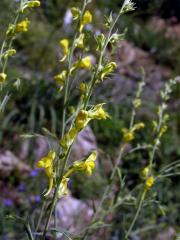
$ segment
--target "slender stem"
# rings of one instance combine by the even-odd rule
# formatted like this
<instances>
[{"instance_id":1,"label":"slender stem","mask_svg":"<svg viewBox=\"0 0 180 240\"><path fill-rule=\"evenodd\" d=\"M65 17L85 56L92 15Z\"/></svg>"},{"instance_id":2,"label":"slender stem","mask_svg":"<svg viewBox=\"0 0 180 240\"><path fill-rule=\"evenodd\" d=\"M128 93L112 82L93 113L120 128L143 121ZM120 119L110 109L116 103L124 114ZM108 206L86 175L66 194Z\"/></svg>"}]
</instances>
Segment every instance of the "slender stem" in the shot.
<instances>
[{"instance_id":1,"label":"slender stem","mask_svg":"<svg viewBox=\"0 0 180 240\"><path fill-rule=\"evenodd\" d=\"M140 213L140 211L142 207L143 202L146 195L147 190L145 189L142 194L140 199L136 213L130 226L125 236L125 239L129 239L128 238L133 228L138 217Z\"/></svg>"}]
</instances>

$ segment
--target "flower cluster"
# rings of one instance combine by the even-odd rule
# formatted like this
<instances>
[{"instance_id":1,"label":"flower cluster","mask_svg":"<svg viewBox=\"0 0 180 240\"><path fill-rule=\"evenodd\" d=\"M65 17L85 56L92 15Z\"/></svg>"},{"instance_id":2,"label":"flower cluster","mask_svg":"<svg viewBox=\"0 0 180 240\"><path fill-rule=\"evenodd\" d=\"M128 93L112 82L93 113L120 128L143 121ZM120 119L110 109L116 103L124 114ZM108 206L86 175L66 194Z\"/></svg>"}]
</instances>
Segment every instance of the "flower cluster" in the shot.
<instances>
[{"instance_id":1,"label":"flower cluster","mask_svg":"<svg viewBox=\"0 0 180 240\"><path fill-rule=\"evenodd\" d=\"M65 152L66 152L73 143L79 132L86 127L90 120L95 119L99 120L108 118L109 116L107 112L103 109L104 102L93 107L87 111L88 110L83 110L83 109L79 111L78 115L77 115L73 125L70 129L60 141L60 144L63 148Z\"/></svg>"},{"instance_id":2,"label":"flower cluster","mask_svg":"<svg viewBox=\"0 0 180 240\"><path fill-rule=\"evenodd\" d=\"M6 32L6 39L1 50L0 58L2 62L2 72L0 72L0 84L2 84L6 82L7 76L5 72L7 61L9 57L11 57L16 54L16 50L13 48L12 47L12 43L13 41L19 33L27 32L28 30L29 25L30 21L26 18L20 21L19 19L24 12L24 10L29 8L29 9L40 6L40 1L36 0L26 0L20 2L20 6L17 12L17 16L15 19L14 23L9 24L8 28Z\"/></svg>"}]
</instances>

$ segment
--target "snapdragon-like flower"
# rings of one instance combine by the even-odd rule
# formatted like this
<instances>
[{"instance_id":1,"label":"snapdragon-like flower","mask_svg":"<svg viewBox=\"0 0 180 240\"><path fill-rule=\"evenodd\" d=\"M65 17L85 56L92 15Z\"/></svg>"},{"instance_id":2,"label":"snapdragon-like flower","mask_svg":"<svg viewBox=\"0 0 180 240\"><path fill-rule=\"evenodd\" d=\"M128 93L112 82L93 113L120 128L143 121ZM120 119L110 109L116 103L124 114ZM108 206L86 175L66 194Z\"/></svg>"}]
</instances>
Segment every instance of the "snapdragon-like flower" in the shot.
<instances>
[{"instance_id":1,"label":"snapdragon-like flower","mask_svg":"<svg viewBox=\"0 0 180 240\"><path fill-rule=\"evenodd\" d=\"M69 178L63 177L63 178L59 187L58 192L58 197L60 198L67 195L68 193L68 189L67 185L68 185Z\"/></svg>"},{"instance_id":2,"label":"snapdragon-like flower","mask_svg":"<svg viewBox=\"0 0 180 240\"><path fill-rule=\"evenodd\" d=\"M64 70L62 72L54 76L54 79L57 83L62 85L63 87L66 79L67 73L67 72L68 71Z\"/></svg>"},{"instance_id":3,"label":"snapdragon-like flower","mask_svg":"<svg viewBox=\"0 0 180 240\"><path fill-rule=\"evenodd\" d=\"M69 40L65 38L65 39L60 40L60 42L59 43L63 51L63 55L64 55L62 59L60 61L62 62L67 58L69 50Z\"/></svg>"},{"instance_id":4,"label":"snapdragon-like flower","mask_svg":"<svg viewBox=\"0 0 180 240\"><path fill-rule=\"evenodd\" d=\"M91 15L90 11L86 10L82 18L80 25L80 29L79 29L81 33L85 25L90 24L92 21L92 13Z\"/></svg>"},{"instance_id":5,"label":"snapdragon-like flower","mask_svg":"<svg viewBox=\"0 0 180 240\"><path fill-rule=\"evenodd\" d=\"M23 4L22 5L21 9L20 10L21 13L23 13L25 9L30 8L40 7L41 3L40 1L36 0L32 0L28 1Z\"/></svg>"},{"instance_id":6,"label":"snapdragon-like flower","mask_svg":"<svg viewBox=\"0 0 180 240\"><path fill-rule=\"evenodd\" d=\"M81 11L77 8L76 7L72 7L71 10L71 12L73 19L74 20L80 19L79 18L81 14Z\"/></svg>"},{"instance_id":7,"label":"snapdragon-like flower","mask_svg":"<svg viewBox=\"0 0 180 240\"><path fill-rule=\"evenodd\" d=\"M12 56L16 54L16 50L12 48L8 50L3 54L4 59L5 58L7 58Z\"/></svg>"},{"instance_id":8,"label":"snapdragon-like flower","mask_svg":"<svg viewBox=\"0 0 180 240\"><path fill-rule=\"evenodd\" d=\"M145 183L145 189L148 190L154 185L155 179L153 176L149 176L151 177L148 177Z\"/></svg>"},{"instance_id":9,"label":"snapdragon-like flower","mask_svg":"<svg viewBox=\"0 0 180 240\"><path fill-rule=\"evenodd\" d=\"M8 76L4 73L0 73L0 84L4 83L6 81L7 77Z\"/></svg>"},{"instance_id":10,"label":"snapdragon-like flower","mask_svg":"<svg viewBox=\"0 0 180 240\"><path fill-rule=\"evenodd\" d=\"M86 127L90 120L95 119L99 120L108 118L109 116L108 114L103 108L104 103L101 104L99 104L93 107L89 110L88 111L86 110L81 109L78 114L75 120L74 124L71 128L68 133L66 133L64 137L60 140L60 144L64 149L66 152L68 149L73 143L79 132Z\"/></svg>"},{"instance_id":11,"label":"snapdragon-like flower","mask_svg":"<svg viewBox=\"0 0 180 240\"><path fill-rule=\"evenodd\" d=\"M15 33L27 32L28 31L28 27L30 22L26 17L26 19L18 23L17 24L15 27Z\"/></svg>"},{"instance_id":12,"label":"snapdragon-like flower","mask_svg":"<svg viewBox=\"0 0 180 240\"><path fill-rule=\"evenodd\" d=\"M80 160L76 161L73 163L73 167L71 167L75 170L73 171L83 171L88 175L92 175L92 171L94 170L95 166L95 161L97 157L97 152L95 151L93 151L88 157L85 161Z\"/></svg>"},{"instance_id":13,"label":"snapdragon-like flower","mask_svg":"<svg viewBox=\"0 0 180 240\"><path fill-rule=\"evenodd\" d=\"M90 70L92 66L91 59L91 57L89 56L87 56L81 59L77 62L77 66L80 68Z\"/></svg>"},{"instance_id":14,"label":"snapdragon-like flower","mask_svg":"<svg viewBox=\"0 0 180 240\"><path fill-rule=\"evenodd\" d=\"M89 118L94 119L100 120L109 118L110 117L108 113L104 110L103 105L106 103L102 103L100 104L99 104L95 106L91 109L88 111L89 115Z\"/></svg>"},{"instance_id":15,"label":"snapdragon-like flower","mask_svg":"<svg viewBox=\"0 0 180 240\"><path fill-rule=\"evenodd\" d=\"M130 129L123 128L122 130L123 134L123 141L126 143L131 142L135 137L135 132L140 129L145 127L145 124L143 123L138 123L136 124Z\"/></svg>"},{"instance_id":16,"label":"snapdragon-like flower","mask_svg":"<svg viewBox=\"0 0 180 240\"><path fill-rule=\"evenodd\" d=\"M102 69L100 73L100 79L102 80L108 75L114 71L117 67L117 64L115 62L111 62L107 64L102 68Z\"/></svg>"},{"instance_id":17,"label":"snapdragon-like flower","mask_svg":"<svg viewBox=\"0 0 180 240\"><path fill-rule=\"evenodd\" d=\"M81 33L77 39L75 41L75 47L83 49L84 47L84 42L85 34L83 33Z\"/></svg>"},{"instance_id":18,"label":"snapdragon-like flower","mask_svg":"<svg viewBox=\"0 0 180 240\"><path fill-rule=\"evenodd\" d=\"M53 162L56 156L56 153L55 152L51 150L48 154L37 162L36 166L39 168L43 168L47 177L48 177L49 181L49 187L45 195L43 196L47 196L51 191L53 186L53 179L54 175L53 168Z\"/></svg>"}]
</instances>

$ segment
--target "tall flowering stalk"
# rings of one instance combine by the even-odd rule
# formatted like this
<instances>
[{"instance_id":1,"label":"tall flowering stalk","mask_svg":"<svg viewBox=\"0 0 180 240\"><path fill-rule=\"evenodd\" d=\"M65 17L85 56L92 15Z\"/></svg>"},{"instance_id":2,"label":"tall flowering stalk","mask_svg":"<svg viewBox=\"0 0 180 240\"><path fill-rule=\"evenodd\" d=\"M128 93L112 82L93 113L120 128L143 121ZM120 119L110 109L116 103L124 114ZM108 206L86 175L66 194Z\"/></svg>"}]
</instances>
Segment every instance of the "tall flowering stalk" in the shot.
<instances>
[{"instance_id":1,"label":"tall flowering stalk","mask_svg":"<svg viewBox=\"0 0 180 240\"><path fill-rule=\"evenodd\" d=\"M14 23L9 24L9 26L6 32L5 38L2 44L0 52L0 96L5 85L8 80L8 76L6 72L7 65L9 58L15 55L17 50L13 47L13 43L16 38L20 33L27 32L28 30L29 25L30 21L26 18L23 17L25 11L40 6L40 1L36 0L21 0L19 6L19 8L17 9L15 18L13 22ZM9 92L8 94L7 92L5 97L1 96L0 103L0 113L4 108L6 103L9 97Z\"/></svg>"},{"instance_id":2,"label":"tall flowering stalk","mask_svg":"<svg viewBox=\"0 0 180 240\"><path fill-rule=\"evenodd\" d=\"M93 21L93 17L91 13L87 8L89 0L84 0L83 5L81 9L75 7L71 8L71 11L73 18L77 25L73 40L71 41L67 38L61 39L59 43L62 50L62 57L60 60L61 64L63 62L66 67L53 77L57 83L60 91L63 91L64 97L64 102L62 118L62 124L61 137L59 142L60 146L60 152L57 152L55 159L49 159L50 153L44 158L37 163L37 166L43 168L49 180L49 189L46 193L46 196L51 193L52 189L54 188L53 196L47 217L43 233L43 239L45 238L49 225L57 200L64 195L67 194L67 184L72 174L76 171L84 171L90 176L95 166L96 152L92 152L87 158L75 161L72 166L68 165L68 161L72 146L78 135L87 125L90 121L94 119L98 120L105 119L109 117L108 113L104 109L104 103L101 103L94 106L89 106L89 102L95 86L100 83L114 71L117 67L115 62L107 62L104 57L106 49L109 43L114 45L123 38L123 34L113 33L116 24L120 16L125 13L134 10L134 6L131 1L125 2L114 20L111 14L105 23L108 30L107 36L100 34L96 37L98 57L97 64L93 66L92 63L91 56L85 53L86 48L85 43L86 35L85 26ZM81 82L79 86L81 95L77 106L70 122L71 122L70 127L67 127L67 114L68 100L70 89L70 82L76 73L81 70L90 72L91 77L90 81L86 83ZM74 52L77 48L81 49L81 56L77 60L74 56Z\"/></svg>"}]
</instances>

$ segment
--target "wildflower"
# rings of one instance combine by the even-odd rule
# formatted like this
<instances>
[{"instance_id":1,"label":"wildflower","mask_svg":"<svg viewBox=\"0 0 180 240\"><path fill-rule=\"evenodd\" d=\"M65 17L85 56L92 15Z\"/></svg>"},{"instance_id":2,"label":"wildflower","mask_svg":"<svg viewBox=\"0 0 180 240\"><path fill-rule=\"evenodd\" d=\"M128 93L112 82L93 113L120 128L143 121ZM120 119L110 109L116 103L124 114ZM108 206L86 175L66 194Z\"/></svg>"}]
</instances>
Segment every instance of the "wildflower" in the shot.
<instances>
[{"instance_id":1,"label":"wildflower","mask_svg":"<svg viewBox=\"0 0 180 240\"><path fill-rule=\"evenodd\" d=\"M14 204L13 203L12 199L6 198L8 199L4 199L3 202L4 206L9 207L10 207Z\"/></svg>"},{"instance_id":2,"label":"wildflower","mask_svg":"<svg viewBox=\"0 0 180 240\"><path fill-rule=\"evenodd\" d=\"M80 16L80 10L78 8L74 7L71 8L71 13L73 17L73 20L77 20Z\"/></svg>"},{"instance_id":3,"label":"wildflower","mask_svg":"<svg viewBox=\"0 0 180 240\"><path fill-rule=\"evenodd\" d=\"M105 37L104 34L100 34L96 37L97 45L96 51L102 51L105 41Z\"/></svg>"},{"instance_id":4,"label":"wildflower","mask_svg":"<svg viewBox=\"0 0 180 240\"><path fill-rule=\"evenodd\" d=\"M92 175L92 172L95 167L95 161L97 157L97 152L95 151L93 151L88 157L85 161L79 160L74 162L73 165L74 170L82 171L86 171L84 172L88 175Z\"/></svg>"},{"instance_id":5,"label":"wildflower","mask_svg":"<svg viewBox=\"0 0 180 240\"><path fill-rule=\"evenodd\" d=\"M145 124L141 122L136 124L135 124L132 129L133 132L140 129L145 127Z\"/></svg>"},{"instance_id":6,"label":"wildflower","mask_svg":"<svg viewBox=\"0 0 180 240\"><path fill-rule=\"evenodd\" d=\"M66 69L65 71L64 69L62 72L55 76L54 75L54 80L58 83L62 85L64 85L66 79L67 73Z\"/></svg>"},{"instance_id":7,"label":"wildflower","mask_svg":"<svg viewBox=\"0 0 180 240\"><path fill-rule=\"evenodd\" d=\"M76 118L75 122L75 126L78 130L79 131L87 126L88 123L90 119L89 120L89 116L88 111L84 110L80 110Z\"/></svg>"},{"instance_id":8,"label":"wildflower","mask_svg":"<svg viewBox=\"0 0 180 240\"><path fill-rule=\"evenodd\" d=\"M78 64L77 64L79 68L81 68L85 69L90 70L92 66L91 59L91 58L92 57L89 56L85 57L80 60L79 60Z\"/></svg>"},{"instance_id":9,"label":"wildflower","mask_svg":"<svg viewBox=\"0 0 180 240\"><path fill-rule=\"evenodd\" d=\"M151 177L148 177L145 183L145 187L147 191L148 190L154 185L155 180L153 176L149 176Z\"/></svg>"},{"instance_id":10,"label":"wildflower","mask_svg":"<svg viewBox=\"0 0 180 240\"><path fill-rule=\"evenodd\" d=\"M141 172L141 176L144 180L145 179L149 176L150 170L149 166L146 166Z\"/></svg>"},{"instance_id":11,"label":"wildflower","mask_svg":"<svg viewBox=\"0 0 180 240\"><path fill-rule=\"evenodd\" d=\"M83 49L84 47L84 42L85 34L83 33L81 33L77 39L75 41L75 45L78 49L79 48Z\"/></svg>"},{"instance_id":12,"label":"wildflower","mask_svg":"<svg viewBox=\"0 0 180 240\"><path fill-rule=\"evenodd\" d=\"M12 48L12 49L7 50L4 54L4 58L7 58L12 56L16 54L16 50Z\"/></svg>"},{"instance_id":13,"label":"wildflower","mask_svg":"<svg viewBox=\"0 0 180 240\"><path fill-rule=\"evenodd\" d=\"M22 7L20 11L22 13L23 13L25 9L30 8L40 7L41 4L40 1L36 0L32 0L27 2L23 5L22 6Z\"/></svg>"},{"instance_id":14,"label":"wildflower","mask_svg":"<svg viewBox=\"0 0 180 240\"><path fill-rule=\"evenodd\" d=\"M135 135L134 137L134 132L132 130L124 129L126 128L122 129L123 135L123 141L126 143L130 142L134 139Z\"/></svg>"},{"instance_id":15,"label":"wildflower","mask_svg":"<svg viewBox=\"0 0 180 240\"><path fill-rule=\"evenodd\" d=\"M6 81L7 77L8 76L4 73L0 73L0 84L4 83Z\"/></svg>"},{"instance_id":16,"label":"wildflower","mask_svg":"<svg viewBox=\"0 0 180 240\"><path fill-rule=\"evenodd\" d=\"M69 178L63 177L63 178L59 187L58 192L58 196L59 198L63 197L63 196L68 194L68 184Z\"/></svg>"},{"instance_id":17,"label":"wildflower","mask_svg":"<svg viewBox=\"0 0 180 240\"><path fill-rule=\"evenodd\" d=\"M92 13L91 15L90 11L86 10L82 18L80 25L80 31L81 33L85 25L90 24L92 21Z\"/></svg>"},{"instance_id":18,"label":"wildflower","mask_svg":"<svg viewBox=\"0 0 180 240\"><path fill-rule=\"evenodd\" d=\"M88 111L89 113L89 117L92 119L96 119L98 120L105 119L109 118L109 114L103 109L103 105L106 103L102 103L95 106L95 107Z\"/></svg>"},{"instance_id":19,"label":"wildflower","mask_svg":"<svg viewBox=\"0 0 180 240\"><path fill-rule=\"evenodd\" d=\"M139 108L140 107L142 103L141 99L138 98L134 100L133 103L134 108Z\"/></svg>"},{"instance_id":20,"label":"wildflower","mask_svg":"<svg viewBox=\"0 0 180 240\"><path fill-rule=\"evenodd\" d=\"M109 74L113 72L116 67L117 69L117 64L115 62L111 62L107 64L103 67L103 68L100 73L100 79L103 80L104 78L105 77Z\"/></svg>"},{"instance_id":21,"label":"wildflower","mask_svg":"<svg viewBox=\"0 0 180 240\"><path fill-rule=\"evenodd\" d=\"M126 0L124 3L123 8L121 10L122 13L126 13L130 11L134 11L135 9L135 5L134 7L135 4L130 0Z\"/></svg>"},{"instance_id":22,"label":"wildflower","mask_svg":"<svg viewBox=\"0 0 180 240\"><path fill-rule=\"evenodd\" d=\"M62 62L67 58L69 50L69 40L67 39L62 39L62 41L61 39L59 43L63 50L64 57L63 55L63 57L60 61Z\"/></svg>"},{"instance_id":23,"label":"wildflower","mask_svg":"<svg viewBox=\"0 0 180 240\"><path fill-rule=\"evenodd\" d=\"M45 172L45 173L49 179L49 186L48 190L45 195L46 196L51 192L53 185L53 175L54 177L53 168L53 162L56 156L56 153L55 152L51 150L47 155L48 156L46 156L39 160L37 164L35 165L39 168L43 168Z\"/></svg>"},{"instance_id":24,"label":"wildflower","mask_svg":"<svg viewBox=\"0 0 180 240\"><path fill-rule=\"evenodd\" d=\"M26 32L28 31L28 27L30 22L26 17L26 19L18 23L15 28L15 33Z\"/></svg>"},{"instance_id":25,"label":"wildflower","mask_svg":"<svg viewBox=\"0 0 180 240\"><path fill-rule=\"evenodd\" d=\"M86 93L88 89L88 87L86 83L81 83L80 82L79 89L81 93L82 94Z\"/></svg>"},{"instance_id":26,"label":"wildflower","mask_svg":"<svg viewBox=\"0 0 180 240\"><path fill-rule=\"evenodd\" d=\"M73 143L78 133L78 130L76 128L72 127L69 131L69 133L68 131L60 141L60 144L64 149L66 152L68 149Z\"/></svg>"}]
</instances>

